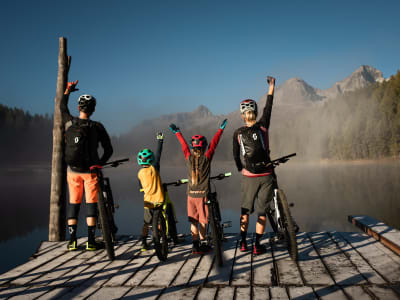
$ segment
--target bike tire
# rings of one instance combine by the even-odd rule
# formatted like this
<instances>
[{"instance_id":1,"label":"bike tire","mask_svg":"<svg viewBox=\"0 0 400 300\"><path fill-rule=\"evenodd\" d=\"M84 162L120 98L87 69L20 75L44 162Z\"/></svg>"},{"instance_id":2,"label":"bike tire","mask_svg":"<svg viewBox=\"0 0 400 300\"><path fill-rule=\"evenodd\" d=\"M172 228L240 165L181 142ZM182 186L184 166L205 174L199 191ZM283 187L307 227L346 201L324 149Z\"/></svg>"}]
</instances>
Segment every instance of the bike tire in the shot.
<instances>
[{"instance_id":1,"label":"bike tire","mask_svg":"<svg viewBox=\"0 0 400 300\"><path fill-rule=\"evenodd\" d=\"M217 208L214 203L210 203L209 205L210 221L211 230L213 243L215 258L216 258L216 263L218 267L222 267L223 266L222 245L222 241L221 234L222 236L220 225L217 218Z\"/></svg>"},{"instance_id":2,"label":"bike tire","mask_svg":"<svg viewBox=\"0 0 400 300\"><path fill-rule=\"evenodd\" d=\"M103 189L101 186L98 195L98 205L99 217L103 239L105 246L107 254L110 260L114 260L115 256L113 241L113 239L111 229L109 221L109 217L107 211L105 200L103 193Z\"/></svg>"},{"instance_id":3,"label":"bike tire","mask_svg":"<svg viewBox=\"0 0 400 300\"><path fill-rule=\"evenodd\" d=\"M168 221L168 233L170 237L174 242L178 241L177 233L176 222L173 209L172 204L167 204L167 208L166 210Z\"/></svg>"},{"instance_id":4,"label":"bike tire","mask_svg":"<svg viewBox=\"0 0 400 300\"><path fill-rule=\"evenodd\" d=\"M152 232L153 240L156 253L156 254L160 261L165 261L167 260L168 252L168 248L166 220L165 219L161 208L157 209L153 209Z\"/></svg>"},{"instance_id":5,"label":"bike tire","mask_svg":"<svg viewBox=\"0 0 400 300\"><path fill-rule=\"evenodd\" d=\"M295 230L294 227L290 211L286 196L282 190L278 189L278 196L279 202L281 206L282 218L283 220L282 225L284 229L284 233L285 237L286 245L288 249L290 256L292 260L297 261L298 257L298 250Z\"/></svg>"}]
</instances>

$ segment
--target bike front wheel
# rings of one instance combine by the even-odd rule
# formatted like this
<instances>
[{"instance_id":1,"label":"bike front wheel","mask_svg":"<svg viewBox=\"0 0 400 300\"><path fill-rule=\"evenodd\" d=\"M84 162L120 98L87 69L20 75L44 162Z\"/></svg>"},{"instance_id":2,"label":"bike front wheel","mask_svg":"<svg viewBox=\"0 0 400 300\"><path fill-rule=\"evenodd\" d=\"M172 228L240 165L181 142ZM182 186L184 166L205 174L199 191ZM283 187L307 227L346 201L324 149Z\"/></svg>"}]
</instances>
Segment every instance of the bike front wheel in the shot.
<instances>
[{"instance_id":1,"label":"bike front wheel","mask_svg":"<svg viewBox=\"0 0 400 300\"><path fill-rule=\"evenodd\" d=\"M221 267L223 266L222 247L222 231L221 226L217 217L217 213L216 208L214 203L210 203L209 205L209 209L210 219L209 217L211 227L213 244L216 261L217 266Z\"/></svg>"},{"instance_id":2,"label":"bike front wheel","mask_svg":"<svg viewBox=\"0 0 400 300\"><path fill-rule=\"evenodd\" d=\"M292 218L286 196L283 191L279 189L278 192L278 201L282 215L282 226L284 230L285 239L288 250L292 260L296 261L298 258L298 250L296 236Z\"/></svg>"},{"instance_id":3,"label":"bike front wheel","mask_svg":"<svg viewBox=\"0 0 400 300\"><path fill-rule=\"evenodd\" d=\"M157 257L158 257L160 261L165 261L167 258L168 254L168 250L167 231L166 221L161 208L159 209L154 209L153 211L152 232L154 245Z\"/></svg>"},{"instance_id":4,"label":"bike front wheel","mask_svg":"<svg viewBox=\"0 0 400 300\"><path fill-rule=\"evenodd\" d=\"M115 257L114 247L113 242L113 238L109 221L108 211L105 202L106 200L103 194L103 188L100 187L100 190L98 194L98 205L99 217L103 239L107 253L109 259L113 260Z\"/></svg>"}]
</instances>

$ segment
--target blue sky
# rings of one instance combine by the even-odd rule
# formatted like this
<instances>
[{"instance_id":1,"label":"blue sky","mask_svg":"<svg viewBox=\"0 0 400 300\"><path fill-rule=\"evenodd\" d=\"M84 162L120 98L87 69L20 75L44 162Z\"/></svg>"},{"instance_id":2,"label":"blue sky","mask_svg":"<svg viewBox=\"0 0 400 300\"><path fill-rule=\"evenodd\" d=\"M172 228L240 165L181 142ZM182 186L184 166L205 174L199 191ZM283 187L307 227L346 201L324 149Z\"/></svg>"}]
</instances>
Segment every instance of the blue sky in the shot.
<instances>
[{"instance_id":1,"label":"blue sky","mask_svg":"<svg viewBox=\"0 0 400 300\"><path fill-rule=\"evenodd\" d=\"M0 5L0 103L25 109L35 113L52 113L56 86L58 46L58 37L63 36L68 39L68 54L72 56L70 80L80 79L79 92L72 95L70 101L70 111L77 115L76 98L82 93L91 93L99 100L94 119L99 120L114 134L124 132L141 120L167 113L191 111L201 104L205 105L215 114L229 113L237 109L238 104L242 98L260 98L267 90L265 82L266 75L276 75L279 84L292 77L300 77L315 87L324 89L347 76L362 64L372 65L383 72L385 77L396 73L400 65L400 1L219 1L195 0L169 1L107 1L1 0Z\"/></svg>"}]
</instances>

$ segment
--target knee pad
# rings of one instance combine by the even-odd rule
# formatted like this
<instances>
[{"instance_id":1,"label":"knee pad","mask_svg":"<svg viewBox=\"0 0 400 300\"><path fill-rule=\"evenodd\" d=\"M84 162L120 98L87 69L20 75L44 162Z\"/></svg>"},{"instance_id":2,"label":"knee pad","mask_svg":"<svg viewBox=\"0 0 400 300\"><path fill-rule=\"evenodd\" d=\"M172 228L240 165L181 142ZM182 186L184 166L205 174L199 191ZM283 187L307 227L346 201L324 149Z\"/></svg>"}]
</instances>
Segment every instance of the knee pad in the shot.
<instances>
[{"instance_id":1,"label":"knee pad","mask_svg":"<svg viewBox=\"0 0 400 300\"><path fill-rule=\"evenodd\" d=\"M87 203L87 217L97 217L97 203Z\"/></svg>"},{"instance_id":2,"label":"knee pad","mask_svg":"<svg viewBox=\"0 0 400 300\"><path fill-rule=\"evenodd\" d=\"M70 203L68 206L67 218L70 219L78 219L80 208L80 204L74 204Z\"/></svg>"}]
</instances>

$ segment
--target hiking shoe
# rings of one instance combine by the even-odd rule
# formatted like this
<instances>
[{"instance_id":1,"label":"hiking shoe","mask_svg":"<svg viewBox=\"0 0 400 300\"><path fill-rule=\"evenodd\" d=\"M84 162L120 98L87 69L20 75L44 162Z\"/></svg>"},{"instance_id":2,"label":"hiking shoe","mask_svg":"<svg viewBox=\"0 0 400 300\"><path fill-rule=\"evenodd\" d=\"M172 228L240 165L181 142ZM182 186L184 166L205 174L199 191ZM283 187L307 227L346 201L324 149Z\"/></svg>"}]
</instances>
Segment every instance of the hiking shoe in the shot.
<instances>
[{"instance_id":1,"label":"hiking shoe","mask_svg":"<svg viewBox=\"0 0 400 300\"><path fill-rule=\"evenodd\" d=\"M77 249L77 241L76 239L74 240L70 240L67 246L67 249L70 251L76 251Z\"/></svg>"},{"instance_id":2,"label":"hiking shoe","mask_svg":"<svg viewBox=\"0 0 400 300\"><path fill-rule=\"evenodd\" d=\"M86 250L89 251L93 251L98 250L104 248L102 244L97 242L87 242L86 245Z\"/></svg>"},{"instance_id":3,"label":"hiking shoe","mask_svg":"<svg viewBox=\"0 0 400 300\"><path fill-rule=\"evenodd\" d=\"M143 242L142 245L141 251L144 252L148 250L149 250L149 245L145 242Z\"/></svg>"},{"instance_id":4,"label":"hiking shoe","mask_svg":"<svg viewBox=\"0 0 400 300\"><path fill-rule=\"evenodd\" d=\"M203 243L202 245L201 243L200 250L202 253L203 254L208 253L212 251L212 247L205 243Z\"/></svg>"},{"instance_id":5,"label":"hiking shoe","mask_svg":"<svg viewBox=\"0 0 400 300\"><path fill-rule=\"evenodd\" d=\"M264 245L259 244L257 245L255 244L253 248L253 254L255 255L259 255L265 253L266 253L267 249L266 251L266 246Z\"/></svg>"},{"instance_id":6,"label":"hiking shoe","mask_svg":"<svg viewBox=\"0 0 400 300\"><path fill-rule=\"evenodd\" d=\"M193 244L192 249L192 254L204 254L201 252L200 245L196 244Z\"/></svg>"},{"instance_id":7,"label":"hiking shoe","mask_svg":"<svg viewBox=\"0 0 400 300\"><path fill-rule=\"evenodd\" d=\"M240 244L240 251L243 252L248 251L247 242L245 241L241 241Z\"/></svg>"}]
</instances>

